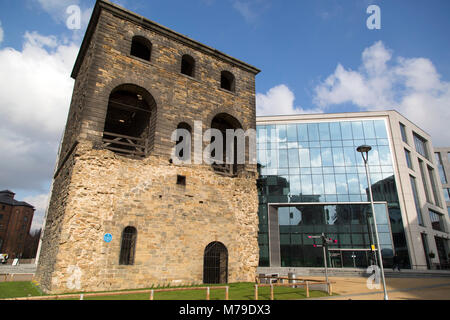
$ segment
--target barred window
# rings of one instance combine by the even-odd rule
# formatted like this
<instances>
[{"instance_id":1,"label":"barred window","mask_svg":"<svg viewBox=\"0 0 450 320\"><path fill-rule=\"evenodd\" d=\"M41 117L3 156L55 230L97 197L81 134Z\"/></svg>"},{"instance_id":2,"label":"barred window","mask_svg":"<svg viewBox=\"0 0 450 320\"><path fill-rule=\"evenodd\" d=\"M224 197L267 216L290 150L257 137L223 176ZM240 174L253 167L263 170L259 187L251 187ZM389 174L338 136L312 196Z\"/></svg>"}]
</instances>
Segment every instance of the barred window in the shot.
<instances>
[{"instance_id":1,"label":"barred window","mask_svg":"<svg viewBox=\"0 0 450 320\"><path fill-rule=\"evenodd\" d=\"M136 244L137 232L135 228L130 226L129 226L124 229L124 230L122 234L121 249L120 254L120 259L119 264L122 265L133 265L134 263L135 250Z\"/></svg>"}]
</instances>

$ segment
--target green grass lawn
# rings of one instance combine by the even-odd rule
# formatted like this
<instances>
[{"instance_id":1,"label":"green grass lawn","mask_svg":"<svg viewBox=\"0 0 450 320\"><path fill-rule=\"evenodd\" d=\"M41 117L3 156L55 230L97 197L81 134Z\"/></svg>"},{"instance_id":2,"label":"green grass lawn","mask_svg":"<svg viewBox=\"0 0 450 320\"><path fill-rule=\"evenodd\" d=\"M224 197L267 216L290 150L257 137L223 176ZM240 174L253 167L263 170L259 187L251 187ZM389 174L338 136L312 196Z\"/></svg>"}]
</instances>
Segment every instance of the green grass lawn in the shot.
<instances>
[{"instance_id":1,"label":"green grass lawn","mask_svg":"<svg viewBox=\"0 0 450 320\"><path fill-rule=\"evenodd\" d=\"M0 284L0 298L8 298L34 296L38 296L43 295L39 289L31 282L4 282ZM206 300L206 290L193 290L191 291L159 292L154 292L154 300ZM229 300L254 300L254 283L233 283L229 285ZM306 291L302 288L280 287L274 287L274 294L275 300L283 300L306 299ZM84 300L149 300L150 293L141 293L127 294L116 296L108 296L106 292L104 296L92 297L84 297ZM210 289L210 300L225 300L225 289L218 289L214 290ZM270 287L261 287L258 289L259 295L259 300L270 300ZM327 296L326 292L310 290L310 297L320 297ZM207 285L200 285L201 288ZM210 285L212 288L214 285Z\"/></svg>"},{"instance_id":2,"label":"green grass lawn","mask_svg":"<svg viewBox=\"0 0 450 320\"><path fill-rule=\"evenodd\" d=\"M39 288L31 282L27 281L28 282L0 282L0 299L11 298L43 295Z\"/></svg>"}]
</instances>

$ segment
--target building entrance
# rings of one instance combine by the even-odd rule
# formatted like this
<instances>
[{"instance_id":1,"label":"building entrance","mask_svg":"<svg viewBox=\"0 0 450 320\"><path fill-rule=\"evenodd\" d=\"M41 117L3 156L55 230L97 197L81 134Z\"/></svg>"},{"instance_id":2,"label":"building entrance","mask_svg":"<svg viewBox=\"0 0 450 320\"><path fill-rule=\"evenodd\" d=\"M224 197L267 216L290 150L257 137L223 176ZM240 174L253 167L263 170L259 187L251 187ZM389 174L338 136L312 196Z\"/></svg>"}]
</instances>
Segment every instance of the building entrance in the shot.
<instances>
[{"instance_id":1,"label":"building entrance","mask_svg":"<svg viewBox=\"0 0 450 320\"><path fill-rule=\"evenodd\" d=\"M370 250L358 249L330 249L329 254L330 264L332 268L366 268L372 264L371 260L372 254Z\"/></svg>"}]
</instances>

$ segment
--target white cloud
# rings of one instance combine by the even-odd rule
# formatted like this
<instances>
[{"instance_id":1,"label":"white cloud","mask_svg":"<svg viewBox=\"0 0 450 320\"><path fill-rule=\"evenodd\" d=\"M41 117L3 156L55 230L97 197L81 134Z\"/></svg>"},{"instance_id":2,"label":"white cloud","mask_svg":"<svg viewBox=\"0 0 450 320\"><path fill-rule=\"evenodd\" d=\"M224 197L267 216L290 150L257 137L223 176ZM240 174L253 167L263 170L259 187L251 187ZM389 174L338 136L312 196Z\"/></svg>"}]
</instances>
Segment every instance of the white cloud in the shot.
<instances>
[{"instance_id":1,"label":"white cloud","mask_svg":"<svg viewBox=\"0 0 450 320\"><path fill-rule=\"evenodd\" d=\"M257 20L258 17L262 14L269 8L270 4L265 0L233 0L232 6L236 10L241 14L248 23L254 24Z\"/></svg>"},{"instance_id":2,"label":"white cloud","mask_svg":"<svg viewBox=\"0 0 450 320\"><path fill-rule=\"evenodd\" d=\"M450 116L450 83L443 81L432 62L425 58L408 58L400 57L393 59L393 53L380 41L365 49L362 54L362 63L358 70L347 69L339 63L334 73L327 77L325 81L316 86L315 91L314 103L321 108L331 109L333 105L351 103L357 106L362 110L396 110L432 135L434 145L448 145L450 140L450 131L446 129Z\"/></svg>"},{"instance_id":3,"label":"white cloud","mask_svg":"<svg viewBox=\"0 0 450 320\"><path fill-rule=\"evenodd\" d=\"M40 195L26 197L22 200L34 206L35 208L31 230L37 230L41 228L42 228L45 216L46 208L47 210L48 199L49 195L47 194L38 194Z\"/></svg>"},{"instance_id":4,"label":"white cloud","mask_svg":"<svg viewBox=\"0 0 450 320\"><path fill-rule=\"evenodd\" d=\"M59 140L62 134L70 102L73 86L73 82L70 75L79 47L73 43L66 45L61 44L55 36L43 36L35 32L26 32L22 51L11 48L0 49L0 117L2 124L0 128L0 150L6 150L0 158L0 181L3 187L8 189L37 190L45 192L53 172Z\"/></svg>"},{"instance_id":5,"label":"white cloud","mask_svg":"<svg viewBox=\"0 0 450 320\"><path fill-rule=\"evenodd\" d=\"M66 11L69 6L74 5L79 5L80 0L34 0L39 3L43 10L45 11L53 17L56 21L61 22L66 20L67 19L67 15Z\"/></svg>"},{"instance_id":6,"label":"white cloud","mask_svg":"<svg viewBox=\"0 0 450 320\"><path fill-rule=\"evenodd\" d=\"M0 20L0 45L3 41L4 37L4 33L1 22Z\"/></svg>"},{"instance_id":7,"label":"white cloud","mask_svg":"<svg viewBox=\"0 0 450 320\"><path fill-rule=\"evenodd\" d=\"M290 114L311 113L320 113L323 111L318 108L309 110L305 110L300 107L294 106L295 96L293 92L285 85L281 84L276 86L272 88L265 94L257 93L256 98L256 111L258 116L275 115L286 115Z\"/></svg>"}]
</instances>

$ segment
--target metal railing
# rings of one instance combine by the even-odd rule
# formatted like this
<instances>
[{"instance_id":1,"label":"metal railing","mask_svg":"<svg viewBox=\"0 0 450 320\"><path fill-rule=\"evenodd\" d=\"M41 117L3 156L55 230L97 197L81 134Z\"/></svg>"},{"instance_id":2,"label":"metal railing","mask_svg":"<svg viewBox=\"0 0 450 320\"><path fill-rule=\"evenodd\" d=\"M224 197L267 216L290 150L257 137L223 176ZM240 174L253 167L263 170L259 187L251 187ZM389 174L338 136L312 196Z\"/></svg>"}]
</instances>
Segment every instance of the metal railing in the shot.
<instances>
[{"instance_id":1,"label":"metal railing","mask_svg":"<svg viewBox=\"0 0 450 320\"><path fill-rule=\"evenodd\" d=\"M103 139L102 139L104 147L109 150L141 157L145 157L147 153L147 149L145 139L115 133L107 132L103 132Z\"/></svg>"},{"instance_id":2,"label":"metal railing","mask_svg":"<svg viewBox=\"0 0 450 320\"><path fill-rule=\"evenodd\" d=\"M77 298L80 300L84 300L85 297L103 297L124 295L137 294L142 294L146 293L149 294L149 300L154 300L155 293L158 292L186 291L197 290L205 290L206 294L206 300L210 300L210 290L225 289L225 300L229 300L229 286L212 286L210 287L195 287L173 288L168 288L144 290L124 291L111 292L95 293L88 293L66 294L57 295L25 297L4 299L2 300L53 300L70 299Z\"/></svg>"}]
</instances>

